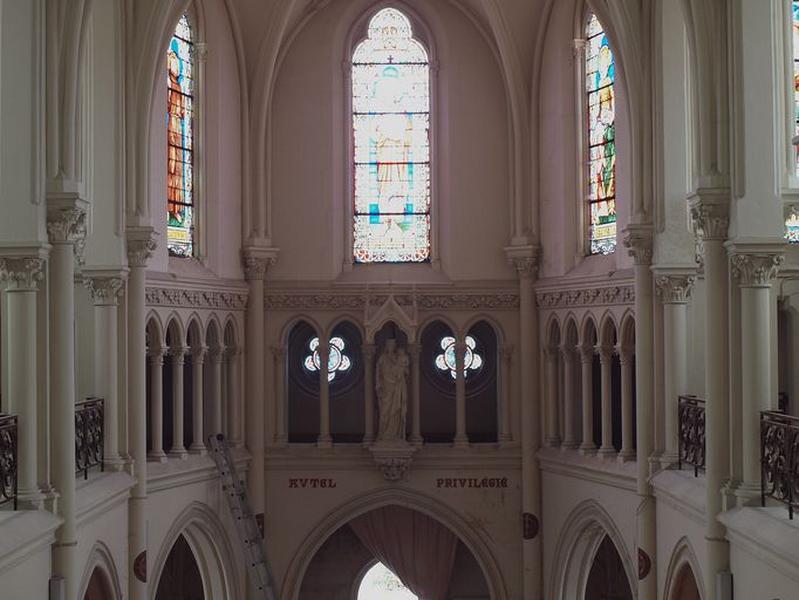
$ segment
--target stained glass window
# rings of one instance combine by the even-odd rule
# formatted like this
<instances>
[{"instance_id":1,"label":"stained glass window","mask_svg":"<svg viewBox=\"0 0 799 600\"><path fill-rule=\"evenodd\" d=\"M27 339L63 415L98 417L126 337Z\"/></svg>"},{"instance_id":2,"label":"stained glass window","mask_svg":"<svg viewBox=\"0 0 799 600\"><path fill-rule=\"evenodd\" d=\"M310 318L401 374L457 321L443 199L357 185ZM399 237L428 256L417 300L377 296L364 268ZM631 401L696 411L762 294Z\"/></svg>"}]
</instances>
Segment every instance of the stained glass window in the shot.
<instances>
[{"instance_id":1,"label":"stained glass window","mask_svg":"<svg viewBox=\"0 0 799 600\"><path fill-rule=\"evenodd\" d=\"M793 107L794 135L799 135L799 1L793 0L791 4L792 26L793 83ZM799 243L799 214L794 208L786 220L785 239L791 243ZM794 166L795 174L799 176L799 146L794 146Z\"/></svg>"},{"instance_id":2,"label":"stained glass window","mask_svg":"<svg viewBox=\"0 0 799 600\"><path fill-rule=\"evenodd\" d=\"M587 128L588 136L587 169L588 175L587 188L589 219L590 254L609 254L615 251L616 245L616 156L615 133L615 60L606 33L596 16L591 13L586 29L586 60Z\"/></svg>"},{"instance_id":3,"label":"stained glass window","mask_svg":"<svg viewBox=\"0 0 799 600\"><path fill-rule=\"evenodd\" d=\"M167 56L167 121L168 143L167 170L167 247L171 255L190 257L194 252L194 205L193 184L194 180L193 165L194 57L193 33L188 17L184 14L180 19L170 41Z\"/></svg>"},{"instance_id":4,"label":"stained glass window","mask_svg":"<svg viewBox=\"0 0 799 600\"><path fill-rule=\"evenodd\" d=\"M440 342L440 346L442 353L437 355L435 359L436 368L444 372L449 372L453 380L457 377L456 354L456 339L451 336L443 336ZM470 371L478 372L484 363L482 356L476 352L477 343L473 336L467 335L465 340L466 344L466 348L464 356L464 377L467 378Z\"/></svg>"},{"instance_id":5,"label":"stained glass window","mask_svg":"<svg viewBox=\"0 0 799 600\"><path fill-rule=\"evenodd\" d=\"M355 263L371 263L423 262L430 259L430 96L429 60L425 48L414 38L410 21L404 14L392 7L378 11L370 21L367 38L356 47L352 59L352 116L354 147L354 193L353 256Z\"/></svg>"},{"instance_id":6,"label":"stained glass window","mask_svg":"<svg viewBox=\"0 0 799 600\"><path fill-rule=\"evenodd\" d=\"M328 369L328 381L332 382L336 377L339 372L346 372L352 367L352 361L345 353L345 348L346 344L343 338L339 337L331 337L329 344ZM313 337L310 341L308 347L308 354L303 361L303 365L306 370L313 373L321 370L321 358L318 350L320 342L319 337Z\"/></svg>"}]
</instances>

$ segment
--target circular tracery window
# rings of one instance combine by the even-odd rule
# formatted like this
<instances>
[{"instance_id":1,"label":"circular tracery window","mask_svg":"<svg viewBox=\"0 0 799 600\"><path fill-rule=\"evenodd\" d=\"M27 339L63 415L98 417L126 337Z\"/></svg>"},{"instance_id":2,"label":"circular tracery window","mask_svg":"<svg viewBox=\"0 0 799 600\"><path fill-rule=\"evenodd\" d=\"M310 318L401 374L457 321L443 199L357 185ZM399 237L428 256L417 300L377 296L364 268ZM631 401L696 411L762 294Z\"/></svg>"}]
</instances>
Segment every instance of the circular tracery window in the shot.
<instances>
[{"instance_id":1,"label":"circular tracery window","mask_svg":"<svg viewBox=\"0 0 799 600\"><path fill-rule=\"evenodd\" d=\"M345 352L346 343L342 337L337 336L330 339L329 345L328 368L328 381L332 382L339 373L346 373L352 366L352 362L349 356ZM320 341L318 337L313 337L310 341L308 347L308 353L303 361L303 365L306 371L313 373L321 370L321 357L319 353L319 347Z\"/></svg>"},{"instance_id":2,"label":"circular tracery window","mask_svg":"<svg viewBox=\"0 0 799 600\"><path fill-rule=\"evenodd\" d=\"M440 347L442 352L435 357L435 362L436 368L440 371L449 373L454 380L457 376L456 353L456 339L451 336L443 336L440 342ZM466 345L463 364L464 368L464 377L468 378L470 371L475 372L479 371L482 367L484 363L482 356L476 352L477 342L473 336L467 335L465 339Z\"/></svg>"}]
</instances>

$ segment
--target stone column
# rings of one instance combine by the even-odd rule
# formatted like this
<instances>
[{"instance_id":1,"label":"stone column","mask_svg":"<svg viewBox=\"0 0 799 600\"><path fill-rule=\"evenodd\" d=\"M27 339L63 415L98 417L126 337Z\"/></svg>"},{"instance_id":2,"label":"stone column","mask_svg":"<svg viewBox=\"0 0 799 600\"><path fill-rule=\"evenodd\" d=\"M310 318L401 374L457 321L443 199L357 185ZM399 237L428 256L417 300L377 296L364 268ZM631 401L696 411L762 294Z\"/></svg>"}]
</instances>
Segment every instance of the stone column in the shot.
<instances>
[{"instance_id":1,"label":"stone column","mask_svg":"<svg viewBox=\"0 0 799 600\"><path fill-rule=\"evenodd\" d=\"M615 457L616 453L612 438L613 430L612 399L612 366L613 350L612 346L601 345L597 350L600 357L601 373L601 413L602 435L601 446L597 454L603 457Z\"/></svg>"},{"instance_id":2,"label":"stone column","mask_svg":"<svg viewBox=\"0 0 799 600\"><path fill-rule=\"evenodd\" d=\"M329 377L329 341L326 336L320 336L320 341L317 349L320 359L319 382L320 392L319 396L320 408L320 432L317 443L318 447L323 448L328 448L332 447L332 437L330 431L330 409L329 386L328 375Z\"/></svg>"},{"instance_id":3,"label":"stone column","mask_svg":"<svg viewBox=\"0 0 799 600\"><path fill-rule=\"evenodd\" d=\"M52 408L51 432L53 461L53 481L59 496L58 505L62 523L56 534L56 541L53 547L53 573L65 577L67 600L73 600L77 594L79 571L75 554L77 544L75 452L75 353L74 316L75 256L80 254L86 235L86 202L74 197L48 200L47 229L52 246L49 271L50 289L50 347L52 359L50 363L50 400Z\"/></svg>"},{"instance_id":4,"label":"stone column","mask_svg":"<svg viewBox=\"0 0 799 600\"><path fill-rule=\"evenodd\" d=\"M149 360L150 364L150 410L151 438L150 442L151 448L147 458L159 462L165 462L167 458L163 448L163 372L165 349L159 345L150 348Z\"/></svg>"},{"instance_id":5,"label":"stone column","mask_svg":"<svg viewBox=\"0 0 799 600\"><path fill-rule=\"evenodd\" d=\"M207 348L201 346L191 350L192 372L192 441L188 451L193 454L203 455L207 452L204 442L204 364Z\"/></svg>"},{"instance_id":6,"label":"stone column","mask_svg":"<svg viewBox=\"0 0 799 600\"><path fill-rule=\"evenodd\" d=\"M635 342L636 364L637 432L637 490L640 500L636 515L639 567L638 600L657 600L656 573L656 534L655 503L649 481L649 460L653 450L654 418L654 350L653 281L651 269L652 253L652 226L631 224L624 232L624 243L634 260L636 333Z\"/></svg>"},{"instance_id":7,"label":"stone column","mask_svg":"<svg viewBox=\"0 0 799 600\"><path fill-rule=\"evenodd\" d=\"M362 353L364 361L364 415L365 421L363 445L367 446L374 442L375 437L374 426L374 413L375 393L374 372L375 344L364 344L362 347Z\"/></svg>"},{"instance_id":8,"label":"stone column","mask_svg":"<svg viewBox=\"0 0 799 600\"><path fill-rule=\"evenodd\" d=\"M578 442L574 428L575 422L575 418L574 409L578 400L576 392L577 375L575 371L576 355L574 348L565 345L560 347L560 352L563 358L564 370L564 438L560 448L565 449L572 449L578 447Z\"/></svg>"},{"instance_id":9,"label":"stone column","mask_svg":"<svg viewBox=\"0 0 799 600\"><path fill-rule=\"evenodd\" d=\"M147 262L156 247L152 227L127 229L127 252L130 271L128 283L128 397L131 457L133 461L133 472L136 482L131 493L129 519L128 574L130 600L147 600L146 570L147 528L146 512L147 488L146 432L146 375L145 371L146 349L145 324L145 270ZM159 385L158 394L162 393Z\"/></svg>"},{"instance_id":10,"label":"stone column","mask_svg":"<svg viewBox=\"0 0 799 600\"><path fill-rule=\"evenodd\" d=\"M736 493L745 502L759 501L761 473L760 430L760 411L777 409L777 390L772 389L771 381L772 365L778 358L772 354L771 339L772 303L771 294L771 283L776 277L780 266L784 261L782 241L742 239L727 243L732 262L732 271L740 287L742 412L742 471L743 479Z\"/></svg>"},{"instance_id":11,"label":"stone column","mask_svg":"<svg viewBox=\"0 0 799 600\"><path fill-rule=\"evenodd\" d=\"M705 536L707 547L709 582L707 593L713 598L715 591L714 575L729 569L729 548L724 527L716 518L723 509L722 487L729 478L730 471L729 404L729 288L728 258L723 244L727 234L730 190L700 190L689 200L694 229L700 243L704 268L705 294L705 336L705 400L706 466L705 470L706 492L706 521ZM639 364L643 360L639 355L635 358Z\"/></svg>"},{"instance_id":12,"label":"stone column","mask_svg":"<svg viewBox=\"0 0 799 600\"><path fill-rule=\"evenodd\" d=\"M249 289L246 320L246 356L247 390L245 406L246 414L246 424L245 428L246 442L252 461L248 475L248 489L253 511L257 515L264 513L265 503L265 423L264 412L265 390L265 306L264 287L266 275L269 266L275 263L277 257L275 249L252 248L245 250L243 259L245 276L249 284Z\"/></svg>"},{"instance_id":13,"label":"stone column","mask_svg":"<svg viewBox=\"0 0 799 600\"><path fill-rule=\"evenodd\" d=\"M539 533L541 505L540 472L536 454L540 446L541 420L542 408L539 400L540 390L537 367L539 360L538 314L535 301L534 284L538 266L538 248L533 246L512 246L504 250L519 279L519 305L520 341L518 358L520 366L520 384L522 476L522 511L524 522L529 525L522 530L523 598L533 600L543 599L541 537Z\"/></svg>"},{"instance_id":14,"label":"stone column","mask_svg":"<svg viewBox=\"0 0 799 600\"><path fill-rule=\"evenodd\" d=\"M4 325L6 329L9 352L7 358L8 392L18 419L18 503L20 509L38 510L43 508L44 496L39 487L37 480L38 445L37 426L37 295L38 283L43 277L44 259L38 256L0 259L0 281L6 282L7 306L7 321Z\"/></svg>"},{"instance_id":15,"label":"stone column","mask_svg":"<svg viewBox=\"0 0 799 600\"><path fill-rule=\"evenodd\" d=\"M502 379L501 386L501 399L499 409L499 441L500 445L505 446L509 444L513 441L511 430L511 396L512 398L511 376L512 360L514 349L512 345L507 344L500 347L500 356L502 369L501 374Z\"/></svg>"},{"instance_id":16,"label":"stone column","mask_svg":"<svg viewBox=\"0 0 799 600\"><path fill-rule=\"evenodd\" d=\"M411 443L416 446L421 446L423 443L423 438L421 432L421 365L420 361L421 353L421 345L418 343L412 343L408 345L409 356L411 363L411 412L412 424Z\"/></svg>"},{"instance_id":17,"label":"stone column","mask_svg":"<svg viewBox=\"0 0 799 600\"><path fill-rule=\"evenodd\" d=\"M584 344L578 348L580 353L581 369L582 413L582 442L580 446L580 453L584 455L594 455L596 452L596 447L594 439L593 422L593 371L594 347L589 344Z\"/></svg>"},{"instance_id":18,"label":"stone column","mask_svg":"<svg viewBox=\"0 0 799 600\"><path fill-rule=\"evenodd\" d=\"M634 429L633 412L633 362L634 348L622 344L618 349L618 353L620 358L621 376L622 432L622 448L618 455L618 462L626 462L635 459L636 455L636 451L633 447L633 433Z\"/></svg>"},{"instance_id":19,"label":"stone column","mask_svg":"<svg viewBox=\"0 0 799 600\"><path fill-rule=\"evenodd\" d=\"M547 384L547 444L551 447L559 447L561 440L560 436L559 417L559 400L560 396L559 375L559 353L558 348L550 347L544 350L547 376L546 380Z\"/></svg>"},{"instance_id":20,"label":"stone column","mask_svg":"<svg viewBox=\"0 0 799 600\"><path fill-rule=\"evenodd\" d=\"M241 348L237 346L228 349L228 366L227 387L228 407L230 416L228 436L231 444L236 447L241 446L241 402L242 400L240 392L240 364Z\"/></svg>"},{"instance_id":21,"label":"stone column","mask_svg":"<svg viewBox=\"0 0 799 600\"><path fill-rule=\"evenodd\" d=\"M124 463L119 453L118 413L118 299L123 290L124 279L117 274L92 271L85 281L89 289L95 305L95 335L94 370L96 394L104 399L104 464L107 469L117 471L123 469Z\"/></svg>"},{"instance_id":22,"label":"stone column","mask_svg":"<svg viewBox=\"0 0 799 600\"><path fill-rule=\"evenodd\" d=\"M170 361L172 376L172 399L173 433L172 446L169 451L169 456L181 459L187 458L187 452L184 446L184 375L185 355L189 349L182 346L177 346L170 349Z\"/></svg>"},{"instance_id":23,"label":"stone column","mask_svg":"<svg viewBox=\"0 0 799 600\"><path fill-rule=\"evenodd\" d=\"M210 382L209 388L210 398L209 406L212 412L210 420L211 434L223 433L223 417L222 394L222 373L223 351L222 347L214 347L209 350L210 368L209 378Z\"/></svg>"},{"instance_id":24,"label":"stone column","mask_svg":"<svg viewBox=\"0 0 799 600\"><path fill-rule=\"evenodd\" d=\"M281 346L276 346L272 348L274 360L275 386L276 444L284 447L288 443L287 420L287 403L285 382L286 378L286 350Z\"/></svg>"},{"instance_id":25,"label":"stone column","mask_svg":"<svg viewBox=\"0 0 799 600\"><path fill-rule=\"evenodd\" d=\"M456 364L456 429L453 447L460 448L468 447L468 438L466 430L466 402L465 367L464 362L467 345L459 339L455 342Z\"/></svg>"},{"instance_id":26,"label":"stone column","mask_svg":"<svg viewBox=\"0 0 799 600\"><path fill-rule=\"evenodd\" d=\"M658 275L655 281L658 294L663 302L664 358L665 432L665 450L660 462L667 466L678 462L679 445L678 414L679 396L687 392L688 353L687 336L687 304L695 278L690 271L667 271L663 268L655 267L654 269Z\"/></svg>"}]
</instances>

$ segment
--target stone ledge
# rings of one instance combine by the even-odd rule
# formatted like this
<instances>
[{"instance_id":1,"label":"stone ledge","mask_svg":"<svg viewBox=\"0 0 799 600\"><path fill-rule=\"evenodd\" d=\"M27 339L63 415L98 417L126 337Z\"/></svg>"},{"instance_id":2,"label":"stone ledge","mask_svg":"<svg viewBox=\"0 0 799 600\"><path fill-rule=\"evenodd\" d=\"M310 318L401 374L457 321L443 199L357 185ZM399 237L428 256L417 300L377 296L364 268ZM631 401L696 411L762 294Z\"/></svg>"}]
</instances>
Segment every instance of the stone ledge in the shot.
<instances>
[{"instance_id":1,"label":"stone ledge","mask_svg":"<svg viewBox=\"0 0 799 600\"><path fill-rule=\"evenodd\" d=\"M651 477L651 483L655 491L655 496L659 502L664 502L679 512L688 515L700 525L704 525L706 512L706 488L704 476L694 477L693 472L689 470L680 471L672 469L663 469Z\"/></svg>"},{"instance_id":2,"label":"stone ledge","mask_svg":"<svg viewBox=\"0 0 799 600\"><path fill-rule=\"evenodd\" d=\"M540 462L542 471L563 475L625 490L635 492L636 488L637 462L633 461L619 464L616 460L605 460L596 456L583 456L576 450L563 450L552 448L543 448L537 453L537 457Z\"/></svg>"},{"instance_id":3,"label":"stone ledge","mask_svg":"<svg viewBox=\"0 0 799 600\"><path fill-rule=\"evenodd\" d=\"M215 479L218 477L217 467L210 455L188 455L186 459L169 458L165 463L148 462L147 489L148 494ZM232 453L238 474L242 477L249 468L250 454L244 449L234 449Z\"/></svg>"},{"instance_id":4,"label":"stone ledge","mask_svg":"<svg viewBox=\"0 0 799 600\"><path fill-rule=\"evenodd\" d=\"M0 574L20 564L35 553L45 551L49 553L49 547L55 540L55 531L63 520L46 511L0 511Z\"/></svg>"},{"instance_id":5,"label":"stone ledge","mask_svg":"<svg viewBox=\"0 0 799 600\"><path fill-rule=\"evenodd\" d=\"M77 507L76 514L78 523L83 524L102 514L127 500L131 490L135 484L135 479L126 473L122 472L115 473L90 473L88 480L78 479L77 484Z\"/></svg>"}]
</instances>

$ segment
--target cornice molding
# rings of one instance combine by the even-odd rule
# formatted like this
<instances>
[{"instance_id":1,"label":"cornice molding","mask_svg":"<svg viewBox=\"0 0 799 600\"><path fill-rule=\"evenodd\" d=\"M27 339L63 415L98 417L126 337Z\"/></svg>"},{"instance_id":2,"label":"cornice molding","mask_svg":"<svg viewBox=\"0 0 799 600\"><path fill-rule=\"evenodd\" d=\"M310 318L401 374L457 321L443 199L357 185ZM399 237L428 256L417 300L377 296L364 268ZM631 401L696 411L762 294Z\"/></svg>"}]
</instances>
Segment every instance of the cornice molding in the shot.
<instances>
[{"instance_id":1,"label":"cornice molding","mask_svg":"<svg viewBox=\"0 0 799 600\"><path fill-rule=\"evenodd\" d=\"M538 306L542 308L566 308L592 306L627 305L633 305L635 301L634 285L629 284L604 287L596 287L570 290L550 291L539 292L537 296Z\"/></svg>"},{"instance_id":2,"label":"cornice molding","mask_svg":"<svg viewBox=\"0 0 799 600\"><path fill-rule=\"evenodd\" d=\"M242 292L203 290L189 290L163 287L147 286L145 290L145 302L147 306L154 306L184 308L217 309L223 309L241 311L246 309L247 301L247 292Z\"/></svg>"},{"instance_id":3,"label":"cornice molding","mask_svg":"<svg viewBox=\"0 0 799 600\"><path fill-rule=\"evenodd\" d=\"M519 310L519 297L518 293L501 292L492 294L480 293L422 294L408 294L390 295L400 307L415 307L421 310L477 310L481 309L502 310ZM313 293L273 293L265 295L265 309L270 310L344 310L349 309L362 311L370 307L380 307L390 298L388 294L371 295L361 294Z\"/></svg>"}]
</instances>

